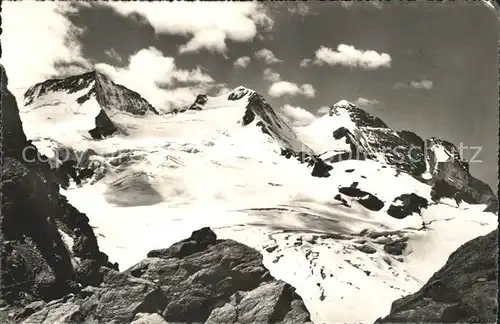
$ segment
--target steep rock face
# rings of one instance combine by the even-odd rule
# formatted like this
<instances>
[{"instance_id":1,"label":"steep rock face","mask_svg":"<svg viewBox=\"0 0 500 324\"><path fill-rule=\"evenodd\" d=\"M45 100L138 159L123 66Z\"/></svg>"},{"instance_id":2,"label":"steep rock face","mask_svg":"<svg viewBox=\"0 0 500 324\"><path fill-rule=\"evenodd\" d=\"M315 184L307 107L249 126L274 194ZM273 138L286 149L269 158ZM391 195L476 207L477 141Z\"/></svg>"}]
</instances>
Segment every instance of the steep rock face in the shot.
<instances>
[{"instance_id":1,"label":"steep rock face","mask_svg":"<svg viewBox=\"0 0 500 324\"><path fill-rule=\"evenodd\" d=\"M427 152L426 157L429 168L429 173L433 176L430 182L433 186L433 191L434 199L438 200L439 198L446 197L455 199L458 202L463 201L474 204L487 204L486 211L498 212L498 199L492 190L487 184L471 175L469 171L469 166L468 162L463 160L459 151L453 143L433 138L426 140Z\"/></svg>"},{"instance_id":2,"label":"steep rock face","mask_svg":"<svg viewBox=\"0 0 500 324\"><path fill-rule=\"evenodd\" d=\"M124 111L136 115L144 115L148 113L159 114L157 110L145 99L138 93L121 85L115 83L103 74L98 72L94 72L96 81L96 97L100 105L106 110L116 109L122 111Z\"/></svg>"},{"instance_id":3,"label":"steep rock face","mask_svg":"<svg viewBox=\"0 0 500 324\"><path fill-rule=\"evenodd\" d=\"M183 322L228 323L310 323L309 315L301 299L288 284L271 277L268 270L263 267L261 255L256 251L242 244L229 240L218 240L215 234L208 228L203 228L192 233L191 237L162 250L155 250L148 253L148 258L122 273L113 270L102 268L103 280L99 287L89 287L76 294L71 294L60 300L47 304L30 305L14 316L15 322L47 324L56 319L66 319L70 322L101 323L162 323Z\"/></svg>"},{"instance_id":4,"label":"steep rock face","mask_svg":"<svg viewBox=\"0 0 500 324\"><path fill-rule=\"evenodd\" d=\"M59 297L78 288L78 283L99 282L99 277L95 270L90 269L85 265L92 263L99 267L108 264L107 256L99 250L96 238L86 216L80 213L68 203L65 197L60 194L57 182L58 175L53 172L48 164L32 158L37 155L41 156L36 147L26 140L15 99L7 88L6 78L2 78L3 93L1 110L3 130L3 147L9 148L2 152L2 211L0 220L2 251L2 295L7 303L24 304L37 297L48 300ZM22 151L28 146L31 157L23 156ZM5 75L4 67L1 74Z\"/></svg>"},{"instance_id":5,"label":"steep rock face","mask_svg":"<svg viewBox=\"0 0 500 324\"><path fill-rule=\"evenodd\" d=\"M457 163L457 167L466 171L469 172L469 166L468 162L463 160L460 152L454 144L444 140L432 137L425 141L427 157L426 158L429 165L428 170L432 175L438 171L438 164L444 162L449 161L453 161Z\"/></svg>"},{"instance_id":6,"label":"steep rock face","mask_svg":"<svg viewBox=\"0 0 500 324\"><path fill-rule=\"evenodd\" d=\"M418 180L433 186L433 197L436 201L443 197L453 198L458 202L463 201L474 204L487 204L486 211L496 212L498 208L498 200L489 186L482 181L475 178L470 174L468 161L464 161L459 150L454 144L434 137L424 140L416 134L406 130L395 132L377 117L373 116L352 103L343 100L332 106L330 112L307 126L309 132L326 137L329 136L334 140L328 144L330 150L319 155L325 161L330 164L349 159L363 160L367 159L374 160L396 167L403 172L407 172Z\"/></svg>"},{"instance_id":7,"label":"steep rock face","mask_svg":"<svg viewBox=\"0 0 500 324\"><path fill-rule=\"evenodd\" d=\"M93 139L102 139L112 135L119 130L118 129L104 111L105 110L101 110L95 118L95 128L89 130L89 133Z\"/></svg>"},{"instance_id":8,"label":"steep rock face","mask_svg":"<svg viewBox=\"0 0 500 324\"><path fill-rule=\"evenodd\" d=\"M425 170L425 165L422 151L413 148L413 144L402 137L396 132L390 128L379 118L370 114L357 106L347 101L343 100L332 106L329 113L321 117L308 126L314 132L315 127L322 130L320 131L329 132L339 144L337 145L333 144L331 150L332 152L328 154L329 158L333 163L346 158L353 159L370 159L393 165L404 171L416 176L421 175ZM347 146L341 145L344 140ZM349 156L343 156L349 152Z\"/></svg>"},{"instance_id":9,"label":"steep rock face","mask_svg":"<svg viewBox=\"0 0 500 324\"><path fill-rule=\"evenodd\" d=\"M446 264L428 280L426 284L416 293L397 300L392 305L390 314L385 318L377 320L376 323L438 323L492 323L497 321L497 280L498 248L498 229L487 235L476 238L466 243L450 255Z\"/></svg>"},{"instance_id":10,"label":"steep rock face","mask_svg":"<svg viewBox=\"0 0 500 324\"><path fill-rule=\"evenodd\" d=\"M247 111L250 111L257 116L262 124L263 131L273 137L280 143L282 147L292 150L298 153L313 154L312 150L303 143L297 136L294 130L289 123L284 120L267 102L264 97L257 93L250 94L248 105L246 108Z\"/></svg>"},{"instance_id":11,"label":"steep rock face","mask_svg":"<svg viewBox=\"0 0 500 324\"><path fill-rule=\"evenodd\" d=\"M1 127L2 141L2 156L9 156L21 160L23 159L23 154L32 154L26 158L33 158L33 150L25 149L30 146L22 127L22 123L19 115L19 111L15 97L12 94L7 88L8 80L4 67L0 65L1 69L1 80L2 102L2 109L1 114L2 122L0 126ZM8 109L4 109L4 107L8 107Z\"/></svg>"},{"instance_id":12,"label":"steep rock face","mask_svg":"<svg viewBox=\"0 0 500 324\"><path fill-rule=\"evenodd\" d=\"M50 215L54 215L58 207L54 201L49 198L50 194L42 179L35 171L31 171L19 161L7 157L4 161L2 173L2 187L3 195L1 220L2 244L2 295L12 301L19 297L20 292L27 292L44 299L52 299L63 295L68 292L69 281L73 279L74 272L69 252L64 244L54 220Z\"/></svg>"},{"instance_id":13,"label":"steep rock face","mask_svg":"<svg viewBox=\"0 0 500 324\"><path fill-rule=\"evenodd\" d=\"M199 94L196 98L194 103L187 109L190 110L202 110L202 108L206 103L208 99L207 95L205 94Z\"/></svg>"}]
</instances>

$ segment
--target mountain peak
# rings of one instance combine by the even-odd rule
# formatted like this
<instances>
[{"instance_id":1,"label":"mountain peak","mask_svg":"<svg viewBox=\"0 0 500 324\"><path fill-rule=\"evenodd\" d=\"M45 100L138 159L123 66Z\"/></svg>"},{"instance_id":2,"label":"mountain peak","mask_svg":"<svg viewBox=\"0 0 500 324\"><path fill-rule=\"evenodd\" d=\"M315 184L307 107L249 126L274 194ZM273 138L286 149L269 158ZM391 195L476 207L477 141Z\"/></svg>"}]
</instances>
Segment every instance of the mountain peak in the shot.
<instances>
[{"instance_id":1,"label":"mountain peak","mask_svg":"<svg viewBox=\"0 0 500 324\"><path fill-rule=\"evenodd\" d=\"M250 89L243 86L239 86L235 88L228 94L228 100L238 100L244 97L244 96L248 96L248 98L251 94L255 93L255 91Z\"/></svg>"},{"instance_id":2,"label":"mountain peak","mask_svg":"<svg viewBox=\"0 0 500 324\"><path fill-rule=\"evenodd\" d=\"M63 78L54 78L35 84L26 91L24 95L24 106L32 105L35 101L44 100L43 97L64 97L70 95L75 96L74 100L81 105L92 98L96 99L101 107L108 110L113 109L122 111L137 115L145 115L148 111L158 115L158 111L138 93L121 85L114 83L107 75L95 70L81 74Z\"/></svg>"},{"instance_id":3,"label":"mountain peak","mask_svg":"<svg viewBox=\"0 0 500 324\"><path fill-rule=\"evenodd\" d=\"M338 101L337 103L332 106L332 108L338 108L342 107L343 108L352 107L356 107L356 105L348 101L343 99L343 100Z\"/></svg>"}]
</instances>

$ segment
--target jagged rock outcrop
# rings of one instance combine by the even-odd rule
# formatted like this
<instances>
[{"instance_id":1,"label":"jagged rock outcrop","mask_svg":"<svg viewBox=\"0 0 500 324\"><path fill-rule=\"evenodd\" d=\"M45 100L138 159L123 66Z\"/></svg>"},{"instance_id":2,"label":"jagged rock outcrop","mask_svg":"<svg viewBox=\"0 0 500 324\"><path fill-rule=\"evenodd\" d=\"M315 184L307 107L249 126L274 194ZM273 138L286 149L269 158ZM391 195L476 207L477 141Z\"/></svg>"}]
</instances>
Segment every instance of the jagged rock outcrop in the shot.
<instances>
[{"instance_id":1,"label":"jagged rock outcrop","mask_svg":"<svg viewBox=\"0 0 500 324\"><path fill-rule=\"evenodd\" d=\"M16 322L39 324L50 324L56 319L65 319L71 323L173 323L177 322L188 323L198 322L211 323L310 323L309 314L300 298L289 285L272 277L262 263L262 256L255 250L232 240L218 240L215 234L208 228L203 228L192 233L191 237L177 243L166 249L150 251L146 259L122 273L110 269L100 268L104 278L99 287L88 287L79 292L47 304L41 303L30 305L11 317Z\"/></svg>"},{"instance_id":2,"label":"jagged rock outcrop","mask_svg":"<svg viewBox=\"0 0 500 324\"><path fill-rule=\"evenodd\" d=\"M95 128L89 130L89 133L93 139L102 139L112 135L119 130L118 129L104 111L105 110L101 110L95 118Z\"/></svg>"},{"instance_id":3,"label":"jagged rock outcrop","mask_svg":"<svg viewBox=\"0 0 500 324\"><path fill-rule=\"evenodd\" d=\"M486 235L478 237L466 243L452 253L444 266L432 276L420 290L413 294L396 300L392 305L390 314L386 317L377 320L376 324L389 323L493 323L497 321L498 305L498 285L497 280L498 268L498 229Z\"/></svg>"},{"instance_id":4,"label":"jagged rock outcrop","mask_svg":"<svg viewBox=\"0 0 500 324\"><path fill-rule=\"evenodd\" d=\"M2 268L1 293L3 301L11 305L21 306L35 299L51 300L77 290L82 286L90 283L97 284L101 281L98 270L102 265L117 267L109 264L107 256L99 250L96 238L86 216L78 211L68 203L65 197L60 194L56 175L47 163L42 162L42 156L26 137L22 127L16 100L8 89L5 70L2 65L2 100L1 111L3 132L2 149L2 208L0 216L1 260ZM95 264L92 270L87 264ZM67 240L72 241L69 247Z\"/></svg>"},{"instance_id":5,"label":"jagged rock outcrop","mask_svg":"<svg viewBox=\"0 0 500 324\"><path fill-rule=\"evenodd\" d=\"M337 147L330 152L323 152L324 161L330 164L352 159L361 160L375 160L395 167L401 172L405 172L422 182L433 186L433 199L437 201L441 198L446 197L455 199L458 203L462 201L474 204L487 204L485 211L498 212L498 199L491 189L487 184L471 175L469 171L469 163L463 159L459 150L454 144L434 137L424 140L416 134L410 131L404 130L396 132L387 126L383 121L344 99L331 107L330 112L316 120L308 126L313 134L315 128L328 129L332 132L330 136L338 142ZM345 145L340 145L341 140L345 141Z\"/></svg>"},{"instance_id":6,"label":"jagged rock outcrop","mask_svg":"<svg viewBox=\"0 0 500 324\"><path fill-rule=\"evenodd\" d=\"M469 163L463 160L457 147L452 143L435 138L431 138L426 141L427 152L426 156L429 167L429 172L432 176L430 183L433 187L432 195L434 200L438 200L444 197L453 198L458 204L461 200L472 204L483 204L487 205L485 211L498 212L498 199L490 187L484 182L472 176L469 170Z\"/></svg>"},{"instance_id":7,"label":"jagged rock outcrop","mask_svg":"<svg viewBox=\"0 0 500 324\"><path fill-rule=\"evenodd\" d=\"M428 207L428 201L424 198L419 196L414 193L409 194L403 194L398 197L397 196L387 210L387 214L393 217L398 219L402 219L414 213L420 213L421 210Z\"/></svg>"},{"instance_id":8,"label":"jagged rock outcrop","mask_svg":"<svg viewBox=\"0 0 500 324\"><path fill-rule=\"evenodd\" d=\"M316 122L308 126L314 128L316 123L325 123L330 120L333 128L331 130L333 137L338 140L345 139L350 148L349 155L340 152L335 155L330 162L334 163L346 159L356 159L360 160L369 159L376 160L393 165L406 172L414 176L420 176L425 170L425 162L423 156L423 152L419 150L412 150L413 145L399 134L390 128L379 118L374 116L352 103L342 100L331 107L330 112L322 117Z\"/></svg>"},{"instance_id":9,"label":"jagged rock outcrop","mask_svg":"<svg viewBox=\"0 0 500 324\"><path fill-rule=\"evenodd\" d=\"M208 99L207 95L205 94L198 94L196 98L194 103L187 109L189 110L202 110Z\"/></svg>"},{"instance_id":10,"label":"jagged rock outcrop","mask_svg":"<svg viewBox=\"0 0 500 324\"><path fill-rule=\"evenodd\" d=\"M2 246L2 296L12 302L16 301L20 293L24 292L48 300L59 297L70 291L69 281L74 280L74 273L70 255L62 239L53 216L58 212L57 201L51 199L50 194L43 180L36 171L32 171L21 162L8 157L4 161L2 172L2 189L3 193L1 218Z\"/></svg>"}]
</instances>

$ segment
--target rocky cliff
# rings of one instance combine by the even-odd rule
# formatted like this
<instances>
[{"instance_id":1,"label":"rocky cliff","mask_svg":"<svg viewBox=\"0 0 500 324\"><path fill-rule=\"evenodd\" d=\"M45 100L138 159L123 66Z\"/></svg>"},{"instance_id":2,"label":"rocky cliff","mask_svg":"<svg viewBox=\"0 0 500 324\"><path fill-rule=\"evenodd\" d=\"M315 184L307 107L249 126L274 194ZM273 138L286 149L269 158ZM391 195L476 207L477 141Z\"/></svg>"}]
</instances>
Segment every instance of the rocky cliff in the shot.
<instances>
[{"instance_id":1,"label":"rocky cliff","mask_svg":"<svg viewBox=\"0 0 500 324\"><path fill-rule=\"evenodd\" d=\"M27 140L23 130L16 101L14 97L7 88L7 76L2 66L2 104L1 108L2 124L2 210L0 215L2 263L2 299L10 304L22 305L34 299L48 300L60 297L86 284L101 282L97 271L100 266L106 265L117 268L109 263L107 256L99 250L97 240L86 216L78 211L67 202L66 198L59 193L58 175L51 170L48 164L41 162L41 155L33 145Z\"/></svg>"},{"instance_id":2,"label":"rocky cliff","mask_svg":"<svg viewBox=\"0 0 500 324\"><path fill-rule=\"evenodd\" d=\"M377 324L388 323L491 323L497 322L498 308L498 229L486 235L476 238L466 243L450 255L449 259L443 267L433 275L423 287L415 293L397 300L392 305L390 314L386 317L376 321Z\"/></svg>"}]
</instances>

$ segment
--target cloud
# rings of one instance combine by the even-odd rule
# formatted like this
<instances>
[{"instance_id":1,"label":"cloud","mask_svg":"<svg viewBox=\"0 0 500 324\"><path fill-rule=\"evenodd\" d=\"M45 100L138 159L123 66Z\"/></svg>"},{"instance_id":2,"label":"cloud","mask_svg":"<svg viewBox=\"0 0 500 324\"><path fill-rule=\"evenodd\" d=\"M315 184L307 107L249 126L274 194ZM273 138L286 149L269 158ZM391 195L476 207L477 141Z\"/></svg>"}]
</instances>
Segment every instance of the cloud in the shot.
<instances>
[{"instance_id":1,"label":"cloud","mask_svg":"<svg viewBox=\"0 0 500 324\"><path fill-rule=\"evenodd\" d=\"M359 8L360 5L367 7L365 6L371 5L376 8L378 9L382 9L383 7L383 3L380 1L365 1L361 3L353 1L340 1L340 3L341 7L345 9L349 9L353 7L354 6L355 8Z\"/></svg>"},{"instance_id":2,"label":"cloud","mask_svg":"<svg viewBox=\"0 0 500 324\"><path fill-rule=\"evenodd\" d=\"M312 60L308 58L303 58L305 59L302 59L300 63L300 67L308 67L310 64Z\"/></svg>"},{"instance_id":3,"label":"cloud","mask_svg":"<svg viewBox=\"0 0 500 324\"><path fill-rule=\"evenodd\" d=\"M310 84L303 84L302 87L303 95L309 98L311 98L315 97L315 91L314 87Z\"/></svg>"},{"instance_id":4,"label":"cloud","mask_svg":"<svg viewBox=\"0 0 500 324\"><path fill-rule=\"evenodd\" d=\"M120 63L124 62L123 61L123 59L117 51L113 48L109 49L104 52L106 56L115 60Z\"/></svg>"},{"instance_id":5,"label":"cloud","mask_svg":"<svg viewBox=\"0 0 500 324\"><path fill-rule=\"evenodd\" d=\"M245 68L250 64L251 58L247 56L242 56L244 57L240 57L234 61L233 66L237 68Z\"/></svg>"},{"instance_id":6,"label":"cloud","mask_svg":"<svg viewBox=\"0 0 500 324\"><path fill-rule=\"evenodd\" d=\"M329 113L330 109L330 107L328 106L323 106L319 108L316 112L317 115L320 116L324 115L328 113Z\"/></svg>"},{"instance_id":7,"label":"cloud","mask_svg":"<svg viewBox=\"0 0 500 324\"><path fill-rule=\"evenodd\" d=\"M204 92L215 86L213 78L202 72L200 66L192 70L185 70L176 68L174 57L165 57L162 52L153 47L140 50L132 56L131 56L127 67L121 68L102 63L96 65L96 69L111 77L114 81L140 93L145 98L154 106L162 110L166 111L192 104L197 94Z\"/></svg>"},{"instance_id":8,"label":"cloud","mask_svg":"<svg viewBox=\"0 0 500 324\"><path fill-rule=\"evenodd\" d=\"M291 122L292 126L306 126L316 119L316 118L313 114L306 110L300 107L296 107L286 104L281 109L285 117Z\"/></svg>"},{"instance_id":9,"label":"cloud","mask_svg":"<svg viewBox=\"0 0 500 324\"><path fill-rule=\"evenodd\" d=\"M272 51L268 49L265 48L260 50L255 53L255 57L260 60L263 60L265 63L270 64L280 63L283 62L282 60L278 59Z\"/></svg>"},{"instance_id":10,"label":"cloud","mask_svg":"<svg viewBox=\"0 0 500 324\"><path fill-rule=\"evenodd\" d=\"M298 15L304 17L313 13L308 5L304 3L297 3L299 4L295 7L294 8L291 4L290 7L288 9L289 13L293 15Z\"/></svg>"},{"instance_id":11,"label":"cloud","mask_svg":"<svg viewBox=\"0 0 500 324\"><path fill-rule=\"evenodd\" d=\"M381 68L387 68L391 66L391 58L389 54L385 53L381 53L371 50L361 50L357 49L353 46L344 44L339 44L336 51L323 45L315 52L315 63L321 65L326 63L331 66L340 65L355 68L360 68L370 70Z\"/></svg>"},{"instance_id":12,"label":"cloud","mask_svg":"<svg viewBox=\"0 0 500 324\"><path fill-rule=\"evenodd\" d=\"M2 2L2 10L2 47L3 51L1 60L6 69L9 80L9 88L15 95L19 95L29 87L50 77L61 76L84 71L90 69L91 63L83 57L81 45L76 37L84 31L74 26L65 16L74 9L67 3L43 3L42 2Z\"/></svg>"},{"instance_id":13,"label":"cloud","mask_svg":"<svg viewBox=\"0 0 500 324\"><path fill-rule=\"evenodd\" d=\"M408 84L400 82L397 82L393 87L394 90L405 89L416 89L429 90L433 88L433 82L429 80L422 80L420 81L412 81Z\"/></svg>"},{"instance_id":14,"label":"cloud","mask_svg":"<svg viewBox=\"0 0 500 324\"><path fill-rule=\"evenodd\" d=\"M379 102L375 99L368 99L361 97L360 97L353 102L353 103L360 107L370 107L379 104Z\"/></svg>"},{"instance_id":15,"label":"cloud","mask_svg":"<svg viewBox=\"0 0 500 324\"><path fill-rule=\"evenodd\" d=\"M308 84L304 84L300 87L296 84L291 82L285 81L279 81L272 84L268 90L268 94L273 97L291 96L302 95L306 97L311 98L315 96L315 90L312 85Z\"/></svg>"},{"instance_id":16,"label":"cloud","mask_svg":"<svg viewBox=\"0 0 500 324\"><path fill-rule=\"evenodd\" d=\"M181 35L190 38L187 42L179 47L179 53L197 52L203 49L213 52L227 53L226 40L236 42L247 42L253 40L261 31L265 32L272 29L274 22L267 13L265 8L262 4L253 2L228 2L222 6L215 2L199 2L195 3L184 1L177 1L168 3L156 2L104 2L97 4L110 7L118 13L124 16L129 16L134 13L142 15L155 30L159 34Z\"/></svg>"},{"instance_id":17,"label":"cloud","mask_svg":"<svg viewBox=\"0 0 500 324\"><path fill-rule=\"evenodd\" d=\"M276 72L269 68L268 68L263 71L264 76L264 79L268 81L275 82L277 82L281 80L281 78L280 74Z\"/></svg>"}]
</instances>

